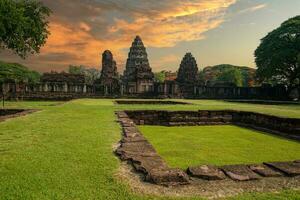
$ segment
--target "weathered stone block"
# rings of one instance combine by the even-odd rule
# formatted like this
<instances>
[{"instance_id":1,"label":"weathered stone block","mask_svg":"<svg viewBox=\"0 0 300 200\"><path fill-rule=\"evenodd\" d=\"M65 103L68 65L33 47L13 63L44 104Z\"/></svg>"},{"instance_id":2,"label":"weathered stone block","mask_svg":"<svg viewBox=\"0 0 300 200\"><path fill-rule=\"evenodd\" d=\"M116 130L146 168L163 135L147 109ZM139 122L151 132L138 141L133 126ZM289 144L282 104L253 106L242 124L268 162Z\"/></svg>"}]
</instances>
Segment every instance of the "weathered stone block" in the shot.
<instances>
[{"instance_id":1,"label":"weathered stone block","mask_svg":"<svg viewBox=\"0 0 300 200\"><path fill-rule=\"evenodd\" d=\"M260 178L260 176L252 171L251 171L249 167L245 165L227 165L220 168L225 172L225 174L228 176L232 179L238 181L242 181L255 180Z\"/></svg>"},{"instance_id":2,"label":"weathered stone block","mask_svg":"<svg viewBox=\"0 0 300 200\"><path fill-rule=\"evenodd\" d=\"M179 169L154 169L149 173L147 174L146 179L148 181L157 184L167 186L182 185L189 184L189 178L187 174L181 170Z\"/></svg>"},{"instance_id":3,"label":"weathered stone block","mask_svg":"<svg viewBox=\"0 0 300 200\"><path fill-rule=\"evenodd\" d=\"M116 154L119 155L121 160L134 161L136 161L140 160L140 157L145 157L143 158L149 157L153 157L157 156L157 153L155 152L149 152L145 153L137 152L126 152L119 150L118 151L117 149Z\"/></svg>"},{"instance_id":4,"label":"weathered stone block","mask_svg":"<svg viewBox=\"0 0 300 200\"><path fill-rule=\"evenodd\" d=\"M125 143L138 142L145 142L147 141L142 135L138 134L136 135L135 135L132 137L124 137L122 138L121 143Z\"/></svg>"},{"instance_id":5,"label":"weathered stone block","mask_svg":"<svg viewBox=\"0 0 300 200\"><path fill-rule=\"evenodd\" d=\"M154 148L151 144L146 141L142 141L142 142L123 143L119 149L127 152L132 152L149 153L154 153L156 152Z\"/></svg>"},{"instance_id":6,"label":"weathered stone block","mask_svg":"<svg viewBox=\"0 0 300 200\"><path fill-rule=\"evenodd\" d=\"M226 178L225 174L219 169L217 167L209 165L201 165L203 166L190 167L187 169L187 173L192 176L195 177L207 180L221 180Z\"/></svg>"},{"instance_id":7,"label":"weathered stone block","mask_svg":"<svg viewBox=\"0 0 300 200\"><path fill-rule=\"evenodd\" d=\"M270 163L263 163L269 166L279 170L285 173L286 175L291 176L296 176L300 175L300 163L298 162L274 162Z\"/></svg>"},{"instance_id":8,"label":"weathered stone block","mask_svg":"<svg viewBox=\"0 0 300 200\"><path fill-rule=\"evenodd\" d=\"M284 176L279 172L274 170L267 166L263 164L259 164L257 165L250 165L249 168L253 171L264 177L275 177Z\"/></svg>"},{"instance_id":9,"label":"weathered stone block","mask_svg":"<svg viewBox=\"0 0 300 200\"><path fill-rule=\"evenodd\" d=\"M144 173L145 175L149 173L150 171L154 169L157 170L162 170L167 169L167 165L159 156L155 156L149 157L138 156L137 158L136 156L132 163L135 169L140 172Z\"/></svg>"}]
</instances>

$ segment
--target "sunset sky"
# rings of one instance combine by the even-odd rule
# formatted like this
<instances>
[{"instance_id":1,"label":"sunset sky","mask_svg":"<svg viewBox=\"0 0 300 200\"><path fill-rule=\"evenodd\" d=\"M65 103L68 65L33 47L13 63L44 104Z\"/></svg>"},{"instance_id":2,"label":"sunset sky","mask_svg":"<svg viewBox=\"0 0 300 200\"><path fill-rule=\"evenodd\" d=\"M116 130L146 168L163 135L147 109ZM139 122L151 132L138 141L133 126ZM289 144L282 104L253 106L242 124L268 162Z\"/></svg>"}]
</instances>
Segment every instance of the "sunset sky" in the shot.
<instances>
[{"instance_id":1,"label":"sunset sky","mask_svg":"<svg viewBox=\"0 0 300 200\"><path fill-rule=\"evenodd\" d=\"M210 65L223 64L223 63L255 67L253 53L255 49L259 44L261 38L289 18L300 14L300 0L43 0L44 4L51 8L53 12L50 18L50 35L46 44L38 55L29 56L25 61L19 58L11 52L0 50L0 59L9 62L18 62L26 65L32 69L42 72L54 70L59 71L67 69L68 65L84 65L101 69L101 55L104 50L108 49L113 52L119 71L123 73L129 49L135 36L140 35L147 49L150 64L154 71L167 70L177 71L182 58L186 52L191 52L196 58L200 68Z\"/></svg>"}]
</instances>

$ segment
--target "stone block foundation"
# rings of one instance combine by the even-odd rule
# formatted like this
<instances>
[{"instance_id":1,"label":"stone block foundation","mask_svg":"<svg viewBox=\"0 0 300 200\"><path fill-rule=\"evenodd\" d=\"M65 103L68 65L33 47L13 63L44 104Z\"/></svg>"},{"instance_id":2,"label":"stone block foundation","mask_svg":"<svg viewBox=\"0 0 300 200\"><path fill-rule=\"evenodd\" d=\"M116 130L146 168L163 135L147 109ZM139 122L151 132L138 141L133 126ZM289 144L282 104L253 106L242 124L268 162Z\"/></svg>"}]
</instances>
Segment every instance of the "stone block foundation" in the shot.
<instances>
[{"instance_id":1,"label":"stone block foundation","mask_svg":"<svg viewBox=\"0 0 300 200\"><path fill-rule=\"evenodd\" d=\"M115 103L120 104L161 104L166 105L164 104L169 105L182 105L191 104L186 102L172 101L167 101L151 100L116 100Z\"/></svg>"},{"instance_id":2,"label":"stone block foundation","mask_svg":"<svg viewBox=\"0 0 300 200\"><path fill-rule=\"evenodd\" d=\"M39 110L29 109L28 110L22 109L0 109L0 122L4 121L8 119L17 117L22 116L26 116L24 115L30 114Z\"/></svg>"},{"instance_id":3,"label":"stone block foundation","mask_svg":"<svg viewBox=\"0 0 300 200\"><path fill-rule=\"evenodd\" d=\"M210 181L220 181L228 179L239 182L260 180L272 177L284 178L300 176L300 160L287 162L269 162L258 164L244 165L230 165L218 167L210 165L192 166L185 171L180 169L169 167L165 161L160 156L155 149L136 127L136 125L152 125L175 126L221 125L232 124L243 126L266 131L270 133L279 135L297 140L300 138L300 119L282 118L258 113L228 110L218 111L205 110L197 111L172 111L150 110L142 111L123 111L115 112L122 127L122 139L116 153L121 160L130 162L134 169L144 175L144 180L158 185L169 186L193 184L192 180L196 179Z\"/></svg>"}]
</instances>

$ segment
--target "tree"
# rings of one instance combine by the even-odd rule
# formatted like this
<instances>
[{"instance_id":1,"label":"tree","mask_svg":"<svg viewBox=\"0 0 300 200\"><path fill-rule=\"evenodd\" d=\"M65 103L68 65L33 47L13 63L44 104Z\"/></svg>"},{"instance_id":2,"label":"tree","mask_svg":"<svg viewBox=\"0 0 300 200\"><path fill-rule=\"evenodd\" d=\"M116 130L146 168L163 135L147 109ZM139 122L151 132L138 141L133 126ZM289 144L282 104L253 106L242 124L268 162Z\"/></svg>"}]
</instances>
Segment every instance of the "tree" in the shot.
<instances>
[{"instance_id":1,"label":"tree","mask_svg":"<svg viewBox=\"0 0 300 200\"><path fill-rule=\"evenodd\" d=\"M236 69L230 69L224 72L217 78L216 82L226 83L232 84L238 87L242 87L243 85L243 79L241 71L235 68Z\"/></svg>"},{"instance_id":2,"label":"tree","mask_svg":"<svg viewBox=\"0 0 300 200\"><path fill-rule=\"evenodd\" d=\"M2 89L2 84L9 82L20 83L35 84L39 82L40 80L40 76L41 76L38 72L29 70L28 68L20 64L16 63L8 63L0 61L0 91L2 95L3 103L3 108L4 106L4 102L7 91L5 91L3 87Z\"/></svg>"},{"instance_id":3,"label":"tree","mask_svg":"<svg viewBox=\"0 0 300 200\"><path fill-rule=\"evenodd\" d=\"M280 27L274 30L265 36L261 41L261 43L255 52L255 60L257 67L257 76L261 82L274 82L284 84L290 88L299 87L300 71L300 15L286 21L282 23Z\"/></svg>"},{"instance_id":4,"label":"tree","mask_svg":"<svg viewBox=\"0 0 300 200\"><path fill-rule=\"evenodd\" d=\"M92 85L100 76L101 72L98 70L94 68L92 68L86 67L82 65L78 66L74 65L69 65L69 67L68 72L72 74L80 74L85 76L86 82L88 84Z\"/></svg>"},{"instance_id":5,"label":"tree","mask_svg":"<svg viewBox=\"0 0 300 200\"><path fill-rule=\"evenodd\" d=\"M257 85L255 77L255 74L256 70L252 68L244 66L238 66L227 64L222 64L218 65L206 67L199 74L199 79L202 84L210 86L221 85L233 85L247 87L251 87Z\"/></svg>"},{"instance_id":6,"label":"tree","mask_svg":"<svg viewBox=\"0 0 300 200\"><path fill-rule=\"evenodd\" d=\"M165 80L166 76L166 72L164 71L160 71L162 72L158 72L154 73L154 78L156 82L163 83Z\"/></svg>"},{"instance_id":7,"label":"tree","mask_svg":"<svg viewBox=\"0 0 300 200\"><path fill-rule=\"evenodd\" d=\"M0 61L0 83L4 83L9 81L13 81L17 83L20 82L31 84L34 84L39 83L40 79L40 75L38 72L29 70L28 68L20 64L16 63L7 63Z\"/></svg>"},{"instance_id":8,"label":"tree","mask_svg":"<svg viewBox=\"0 0 300 200\"><path fill-rule=\"evenodd\" d=\"M11 50L21 57L24 58L29 54L39 53L40 49L46 42L49 33L48 28L48 23L47 19L51 12L51 10L43 5L42 3L34 0L0 0L0 48L4 49L6 48Z\"/></svg>"},{"instance_id":9,"label":"tree","mask_svg":"<svg viewBox=\"0 0 300 200\"><path fill-rule=\"evenodd\" d=\"M82 74L83 76L85 69L85 67L81 65L79 66L73 65L69 65L68 72L72 74Z\"/></svg>"},{"instance_id":10,"label":"tree","mask_svg":"<svg viewBox=\"0 0 300 200\"><path fill-rule=\"evenodd\" d=\"M87 68L84 73L84 74L86 78L86 83L90 85L94 84L95 81L100 78L100 76L101 72L99 70L92 68Z\"/></svg>"}]
</instances>

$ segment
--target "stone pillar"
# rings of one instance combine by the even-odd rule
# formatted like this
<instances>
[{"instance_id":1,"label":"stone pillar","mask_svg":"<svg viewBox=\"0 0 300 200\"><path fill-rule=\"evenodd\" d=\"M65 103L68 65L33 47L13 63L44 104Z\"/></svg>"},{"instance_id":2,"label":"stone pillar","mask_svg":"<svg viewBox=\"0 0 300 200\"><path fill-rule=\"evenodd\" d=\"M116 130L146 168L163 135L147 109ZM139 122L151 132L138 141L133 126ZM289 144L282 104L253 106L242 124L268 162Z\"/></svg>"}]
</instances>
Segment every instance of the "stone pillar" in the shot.
<instances>
[{"instance_id":1,"label":"stone pillar","mask_svg":"<svg viewBox=\"0 0 300 200\"><path fill-rule=\"evenodd\" d=\"M87 88L86 84L84 84L83 89L83 93L87 93Z\"/></svg>"},{"instance_id":2,"label":"stone pillar","mask_svg":"<svg viewBox=\"0 0 300 200\"><path fill-rule=\"evenodd\" d=\"M48 85L47 82L44 86L44 92L48 92Z\"/></svg>"},{"instance_id":3,"label":"stone pillar","mask_svg":"<svg viewBox=\"0 0 300 200\"><path fill-rule=\"evenodd\" d=\"M167 84L168 83L164 82L164 95L167 95L168 91L167 93Z\"/></svg>"},{"instance_id":4,"label":"stone pillar","mask_svg":"<svg viewBox=\"0 0 300 200\"><path fill-rule=\"evenodd\" d=\"M122 97L124 93L124 85L122 84L120 89L122 90L120 92L121 94Z\"/></svg>"},{"instance_id":5,"label":"stone pillar","mask_svg":"<svg viewBox=\"0 0 300 200\"><path fill-rule=\"evenodd\" d=\"M64 85L64 92L66 92L67 94L68 90L68 86L66 82Z\"/></svg>"}]
</instances>

